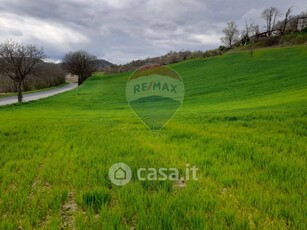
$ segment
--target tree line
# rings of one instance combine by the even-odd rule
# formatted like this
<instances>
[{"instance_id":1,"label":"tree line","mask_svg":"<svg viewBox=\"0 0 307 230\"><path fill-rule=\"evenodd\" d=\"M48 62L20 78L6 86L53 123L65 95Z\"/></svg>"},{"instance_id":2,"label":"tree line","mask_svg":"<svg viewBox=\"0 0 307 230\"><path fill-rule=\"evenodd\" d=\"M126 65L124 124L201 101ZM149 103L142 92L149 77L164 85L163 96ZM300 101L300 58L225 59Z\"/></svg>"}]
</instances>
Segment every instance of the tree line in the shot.
<instances>
[{"instance_id":1,"label":"tree line","mask_svg":"<svg viewBox=\"0 0 307 230\"><path fill-rule=\"evenodd\" d=\"M148 58L141 60L133 60L133 61L123 65L117 65L107 66L104 70L105 73L108 74L118 73L122 72L133 71L143 66L148 65L157 64L162 65L166 65L186 60L198 58L202 58L211 57L224 54L224 50L217 48L219 49L216 49L204 51L198 50L200 51L178 51L180 52L171 51L164 55L159 57Z\"/></svg>"},{"instance_id":2,"label":"tree line","mask_svg":"<svg viewBox=\"0 0 307 230\"><path fill-rule=\"evenodd\" d=\"M223 30L224 36L221 38L221 42L226 46L224 47L230 49L240 45L245 45L251 42L251 56L253 52L253 45L256 40L264 38L269 46L277 44L279 40L283 35L299 31L306 29L307 11L303 12L298 15L292 15L292 7L289 7L286 12L282 13L278 8L274 7L270 7L262 11L261 16L262 19L265 20L265 24L264 31L261 32L259 26L255 24L255 20L250 19L249 21L245 20L245 27L241 31L241 35L238 25L233 21L228 22L227 25Z\"/></svg>"},{"instance_id":3,"label":"tree line","mask_svg":"<svg viewBox=\"0 0 307 230\"><path fill-rule=\"evenodd\" d=\"M97 70L96 56L90 54L85 51L68 52L63 59L63 63L59 65L47 63L43 61L46 57L43 49L31 44L24 44L12 41L7 41L0 44L0 89L5 89L9 92L17 92L18 102L22 102L23 97L22 92L24 91L54 86L64 83L66 73L70 73L78 76L78 85L80 85L90 76Z\"/></svg>"}]
</instances>

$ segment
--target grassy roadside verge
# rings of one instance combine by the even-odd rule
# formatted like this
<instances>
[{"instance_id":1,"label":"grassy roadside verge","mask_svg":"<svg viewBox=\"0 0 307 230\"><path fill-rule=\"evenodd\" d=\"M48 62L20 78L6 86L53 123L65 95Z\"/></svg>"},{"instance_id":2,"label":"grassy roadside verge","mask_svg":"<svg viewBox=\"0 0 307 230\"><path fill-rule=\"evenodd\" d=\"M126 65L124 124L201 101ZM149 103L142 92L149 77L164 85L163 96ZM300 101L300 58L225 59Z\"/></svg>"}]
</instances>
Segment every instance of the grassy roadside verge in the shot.
<instances>
[{"instance_id":1,"label":"grassy roadside verge","mask_svg":"<svg viewBox=\"0 0 307 230\"><path fill-rule=\"evenodd\" d=\"M23 95L30 94L34 93L47 91L49 90L56 89L67 85L70 83L64 83L62 84L61 84L57 86L46 88L41 89L37 90L23 92ZM0 94L0 99L9 97L13 96L17 96L17 93L7 93L5 94Z\"/></svg>"}]
</instances>

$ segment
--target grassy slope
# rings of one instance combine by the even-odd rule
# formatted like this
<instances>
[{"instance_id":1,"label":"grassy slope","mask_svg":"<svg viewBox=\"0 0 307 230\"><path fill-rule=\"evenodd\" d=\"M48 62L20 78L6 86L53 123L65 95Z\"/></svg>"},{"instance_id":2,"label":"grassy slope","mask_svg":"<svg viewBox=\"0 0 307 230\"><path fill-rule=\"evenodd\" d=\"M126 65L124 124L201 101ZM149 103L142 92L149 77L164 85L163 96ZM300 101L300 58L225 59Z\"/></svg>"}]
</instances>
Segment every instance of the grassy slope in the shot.
<instances>
[{"instance_id":1,"label":"grassy slope","mask_svg":"<svg viewBox=\"0 0 307 230\"><path fill-rule=\"evenodd\" d=\"M274 229L288 228L306 229L306 199L307 87L307 46L291 48L280 48L257 50L253 59L246 53L230 54L215 58L186 61L171 66L182 76L185 83L186 97L182 108L161 132L150 132L135 116L126 103L125 86L129 73L106 76L94 76L78 89L43 100L16 106L8 106L0 109L0 227L16 229L18 225L27 228L55 228L61 224L70 227L74 225L78 228L112 228L116 226L129 229L132 225L138 229L149 228L186 228L201 229L205 228ZM170 182L139 182L134 179L125 187L115 187L108 179L108 168L116 162L126 162L134 172L140 167L177 167L184 171L186 163L198 166L199 171L199 181L188 181L184 189L178 188Z\"/></svg>"}]
</instances>

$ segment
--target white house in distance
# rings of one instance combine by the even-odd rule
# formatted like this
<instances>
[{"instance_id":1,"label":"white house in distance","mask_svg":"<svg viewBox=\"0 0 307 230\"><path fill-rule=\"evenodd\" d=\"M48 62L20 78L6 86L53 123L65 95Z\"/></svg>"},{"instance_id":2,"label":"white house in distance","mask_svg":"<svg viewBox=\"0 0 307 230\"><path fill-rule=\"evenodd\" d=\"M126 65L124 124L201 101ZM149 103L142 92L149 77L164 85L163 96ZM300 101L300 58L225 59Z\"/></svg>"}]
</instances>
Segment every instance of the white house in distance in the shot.
<instances>
[{"instance_id":1,"label":"white house in distance","mask_svg":"<svg viewBox=\"0 0 307 230\"><path fill-rule=\"evenodd\" d=\"M298 31L302 31L303 29L307 28L307 16L303 16L301 17L300 17L296 20L298 20L297 23L297 27Z\"/></svg>"}]
</instances>

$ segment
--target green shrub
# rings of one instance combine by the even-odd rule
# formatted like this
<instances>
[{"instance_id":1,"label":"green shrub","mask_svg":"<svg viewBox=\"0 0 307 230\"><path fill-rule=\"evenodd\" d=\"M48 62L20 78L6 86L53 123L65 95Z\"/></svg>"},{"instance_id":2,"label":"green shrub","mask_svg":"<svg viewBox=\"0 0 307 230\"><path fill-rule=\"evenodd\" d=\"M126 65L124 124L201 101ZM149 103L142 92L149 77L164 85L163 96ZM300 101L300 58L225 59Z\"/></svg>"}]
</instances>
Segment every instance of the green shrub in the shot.
<instances>
[{"instance_id":1,"label":"green shrub","mask_svg":"<svg viewBox=\"0 0 307 230\"><path fill-rule=\"evenodd\" d=\"M107 190L92 190L94 191L86 192L83 196L83 202L86 207L92 209L95 213L99 212L102 206L109 203L111 200L111 195L109 191Z\"/></svg>"}]
</instances>

